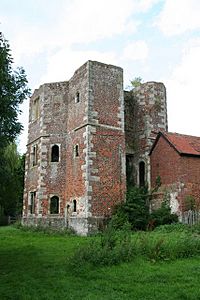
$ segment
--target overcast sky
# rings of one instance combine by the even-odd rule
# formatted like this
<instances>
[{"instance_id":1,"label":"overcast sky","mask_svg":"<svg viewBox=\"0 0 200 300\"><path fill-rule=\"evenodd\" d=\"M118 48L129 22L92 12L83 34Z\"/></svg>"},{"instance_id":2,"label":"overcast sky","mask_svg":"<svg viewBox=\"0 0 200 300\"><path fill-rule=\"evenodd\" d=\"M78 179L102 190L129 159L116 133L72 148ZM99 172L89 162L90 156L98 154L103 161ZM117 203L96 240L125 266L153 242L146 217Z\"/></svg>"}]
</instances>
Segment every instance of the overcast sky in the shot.
<instances>
[{"instance_id":1,"label":"overcast sky","mask_svg":"<svg viewBox=\"0 0 200 300\"><path fill-rule=\"evenodd\" d=\"M128 86L131 79L141 76L144 81L160 81L164 83L167 89L168 111L169 131L195 135L200 136L199 116L200 112L200 21L200 0L195 0L0 0L0 29L9 41L15 65L24 67L32 90L45 82L69 80L75 70L89 59L120 66L124 69L124 87ZM27 139L28 115L28 100L22 107L23 113L20 117L25 129L19 140L19 152L25 152Z\"/></svg>"}]
</instances>

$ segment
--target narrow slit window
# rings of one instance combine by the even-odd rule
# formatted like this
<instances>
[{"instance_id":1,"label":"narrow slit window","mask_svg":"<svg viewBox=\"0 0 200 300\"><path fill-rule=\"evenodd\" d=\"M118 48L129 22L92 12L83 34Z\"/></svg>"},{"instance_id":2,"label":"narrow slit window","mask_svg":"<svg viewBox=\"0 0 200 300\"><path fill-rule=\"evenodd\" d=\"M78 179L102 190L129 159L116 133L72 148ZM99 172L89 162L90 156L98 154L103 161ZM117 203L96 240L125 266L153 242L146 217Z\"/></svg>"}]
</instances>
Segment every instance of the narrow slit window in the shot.
<instances>
[{"instance_id":1,"label":"narrow slit window","mask_svg":"<svg viewBox=\"0 0 200 300\"><path fill-rule=\"evenodd\" d=\"M58 214L59 212L59 198L58 196L54 196L50 198L50 214Z\"/></svg>"},{"instance_id":2,"label":"narrow slit window","mask_svg":"<svg viewBox=\"0 0 200 300\"><path fill-rule=\"evenodd\" d=\"M79 103L80 101L80 94L81 93L77 92L75 98L75 103Z\"/></svg>"},{"instance_id":3,"label":"narrow slit window","mask_svg":"<svg viewBox=\"0 0 200 300\"><path fill-rule=\"evenodd\" d=\"M34 145L32 149L32 155L31 153L32 159L32 166L36 166L37 164L37 145Z\"/></svg>"},{"instance_id":4,"label":"narrow slit window","mask_svg":"<svg viewBox=\"0 0 200 300\"><path fill-rule=\"evenodd\" d=\"M57 145L53 145L51 149L51 162L59 162L59 146Z\"/></svg>"},{"instance_id":5,"label":"narrow slit window","mask_svg":"<svg viewBox=\"0 0 200 300\"><path fill-rule=\"evenodd\" d=\"M145 185L145 164L142 160L139 164L139 185L140 187L144 187Z\"/></svg>"},{"instance_id":6,"label":"narrow slit window","mask_svg":"<svg viewBox=\"0 0 200 300\"><path fill-rule=\"evenodd\" d=\"M39 117L39 97L37 98L33 101L32 110L32 121L34 121L38 119Z\"/></svg>"},{"instance_id":7,"label":"narrow slit window","mask_svg":"<svg viewBox=\"0 0 200 300\"><path fill-rule=\"evenodd\" d=\"M75 157L78 157L79 155L79 145L75 145Z\"/></svg>"},{"instance_id":8,"label":"narrow slit window","mask_svg":"<svg viewBox=\"0 0 200 300\"><path fill-rule=\"evenodd\" d=\"M77 201L75 200L73 200L73 212L77 212Z\"/></svg>"},{"instance_id":9,"label":"narrow slit window","mask_svg":"<svg viewBox=\"0 0 200 300\"><path fill-rule=\"evenodd\" d=\"M35 192L31 192L30 195L30 204L29 208L30 214L34 214L35 212L35 204L36 196L36 192L34 191Z\"/></svg>"}]
</instances>

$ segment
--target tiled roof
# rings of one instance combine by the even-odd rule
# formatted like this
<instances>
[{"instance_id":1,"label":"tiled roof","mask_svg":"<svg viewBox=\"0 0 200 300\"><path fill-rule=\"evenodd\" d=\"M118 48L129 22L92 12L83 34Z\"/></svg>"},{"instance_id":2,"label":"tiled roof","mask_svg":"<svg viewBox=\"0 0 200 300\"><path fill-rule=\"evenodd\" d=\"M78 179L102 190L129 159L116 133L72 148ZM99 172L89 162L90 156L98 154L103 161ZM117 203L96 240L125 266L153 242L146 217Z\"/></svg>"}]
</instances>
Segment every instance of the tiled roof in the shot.
<instances>
[{"instance_id":1,"label":"tiled roof","mask_svg":"<svg viewBox=\"0 0 200 300\"><path fill-rule=\"evenodd\" d=\"M176 133L166 132L162 132L162 133L169 142L180 154L199 155L200 155L200 137L198 137L186 135Z\"/></svg>"}]
</instances>

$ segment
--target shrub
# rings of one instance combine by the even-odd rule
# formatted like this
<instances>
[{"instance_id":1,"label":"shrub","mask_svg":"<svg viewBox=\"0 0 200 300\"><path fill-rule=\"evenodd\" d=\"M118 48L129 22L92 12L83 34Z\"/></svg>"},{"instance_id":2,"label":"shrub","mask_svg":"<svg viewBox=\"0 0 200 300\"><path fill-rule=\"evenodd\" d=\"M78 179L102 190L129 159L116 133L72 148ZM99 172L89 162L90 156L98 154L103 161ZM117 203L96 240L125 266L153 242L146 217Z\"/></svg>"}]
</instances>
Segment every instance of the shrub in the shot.
<instances>
[{"instance_id":1,"label":"shrub","mask_svg":"<svg viewBox=\"0 0 200 300\"><path fill-rule=\"evenodd\" d=\"M119 205L114 209L113 214L111 220L112 227L116 229L121 229L124 225L124 224L128 223L131 225L131 229L134 230L145 230L147 226L148 222L149 212L149 207L148 203L149 195L146 188L130 187L127 192L126 201L126 202Z\"/></svg>"},{"instance_id":2,"label":"shrub","mask_svg":"<svg viewBox=\"0 0 200 300\"><path fill-rule=\"evenodd\" d=\"M171 208L169 206L166 202L163 202L160 208L154 211L150 214L149 222L153 223L154 227L160 226L160 225L176 223L178 222L178 217L176 214L172 214L171 212Z\"/></svg>"}]
</instances>

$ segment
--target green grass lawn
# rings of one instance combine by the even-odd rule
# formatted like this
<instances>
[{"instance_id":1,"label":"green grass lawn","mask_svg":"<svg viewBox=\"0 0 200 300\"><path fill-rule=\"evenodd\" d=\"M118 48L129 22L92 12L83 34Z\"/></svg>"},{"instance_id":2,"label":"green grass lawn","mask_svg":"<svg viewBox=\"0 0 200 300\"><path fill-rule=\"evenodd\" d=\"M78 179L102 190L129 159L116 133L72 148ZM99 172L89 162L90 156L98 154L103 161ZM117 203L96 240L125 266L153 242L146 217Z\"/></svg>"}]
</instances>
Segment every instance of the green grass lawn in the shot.
<instances>
[{"instance_id":1,"label":"green grass lawn","mask_svg":"<svg viewBox=\"0 0 200 300\"><path fill-rule=\"evenodd\" d=\"M121 299L162 300L191 299L196 300L200 299L200 257L188 258L170 261L153 263L143 258L136 258L133 262L110 267L93 268L88 266L79 270L77 268L73 269L69 262L72 257L73 252L91 238L84 238L73 236L56 236L35 232L27 232L11 227L0 227L0 299L26 300L47 299L86 299L97 300L112 299Z\"/></svg>"}]
</instances>

